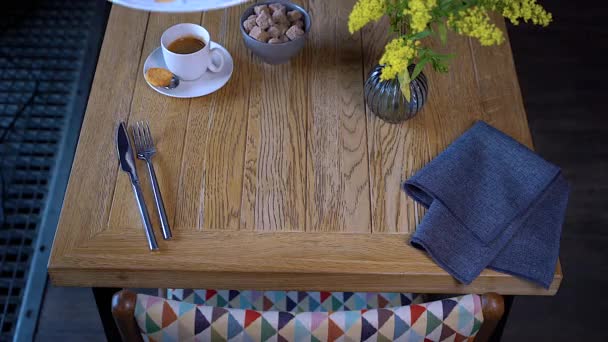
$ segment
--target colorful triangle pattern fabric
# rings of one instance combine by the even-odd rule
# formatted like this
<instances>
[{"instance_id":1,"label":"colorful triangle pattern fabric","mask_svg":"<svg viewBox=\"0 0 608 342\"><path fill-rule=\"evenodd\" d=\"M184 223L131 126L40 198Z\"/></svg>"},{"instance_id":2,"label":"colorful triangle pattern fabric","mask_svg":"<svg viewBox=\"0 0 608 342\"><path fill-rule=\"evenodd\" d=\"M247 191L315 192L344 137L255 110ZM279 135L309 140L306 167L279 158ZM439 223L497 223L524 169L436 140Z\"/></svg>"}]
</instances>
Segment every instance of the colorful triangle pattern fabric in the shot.
<instances>
[{"instance_id":1,"label":"colorful triangle pattern fabric","mask_svg":"<svg viewBox=\"0 0 608 342\"><path fill-rule=\"evenodd\" d=\"M346 293L308 293L304 295L297 293L247 295L243 302L239 298L244 291L217 291L201 293L182 291L184 295L211 300L215 303L259 303L264 306L264 298L283 306L291 301L299 303L305 300L327 305L332 310L312 311L257 310L203 305L138 294L135 312L139 313L135 317L145 341L329 341L460 341L473 340L483 322L480 296L468 295L432 302L411 305L393 306L402 296L398 294L393 295ZM349 303L357 303L357 296L387 307L381 308L331 311L337 307L348 307Z\"/></svg>"},{"instance_id":2,"label":"colorful triangle pattern fabric","mask_svg":"<svg viewBox=\"0 0 608 342\"><path fill-rule=\"evenodd\" d=\"M352 292L278 291L254 291L216 290L168 289L166 298L195 304L219 307L251 310L266 311L313 312L328 312L387 308L420 303L424 302L424 297L418 294L404 293Z\"/></svg>"}]
</instances>

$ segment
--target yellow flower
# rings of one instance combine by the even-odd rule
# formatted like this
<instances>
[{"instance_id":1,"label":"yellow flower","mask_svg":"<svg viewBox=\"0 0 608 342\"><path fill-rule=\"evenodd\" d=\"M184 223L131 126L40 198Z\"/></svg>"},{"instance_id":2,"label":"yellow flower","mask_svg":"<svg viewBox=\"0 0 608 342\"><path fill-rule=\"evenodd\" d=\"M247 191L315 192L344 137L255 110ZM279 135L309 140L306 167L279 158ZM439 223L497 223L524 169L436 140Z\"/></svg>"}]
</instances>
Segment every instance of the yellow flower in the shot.
<instances>
[{"instance_id":1,"label":"yellow flower","mask_svg":"<svg viewBox=\"0 0 608 342\"><path fill-rule=\"evenodd\" d=\"M437 6L437 0L410 0L408 4L408 8L404 9L403 14L405 15L409 15L411 19L409 23L413 33L417 33L425 30L428 24L432 18L431 10Z\"/></svg>"},{"instance_id":2,"label":"yellow flower","mask_svg":"<svg viewBox=\"0 0 608 342\"><path fill-rule=\"evenodd\" d=\"M403 72L414 58L417 56L417 49L414 42L403 37L399 37L394 39L385 46L385 51L379 63L384 65L381 76L381 80L387 80L394 79L396 75Z\"/></svg>"},{"instance_id":3,"label":"yellow flower","mask_svg":"<svg viewBox=\"0 0 608 342\"><path fill-rule=\"evenodd\" d=\"M522 19L526 22L531 21L535 24L546 26L552 21L552 15L546 11L543 7L536 3L536 0L504 0L504 7L502 11L503 16L509 19L515 25L519 24L519 19Z\"/></svg>"},{"instance_id":4,"label":"yellow flower","mask_svg":"<svg viewBox=\"0 0 608 342\"><path fill-rule=\"evenodd\" d=\"M457 15L450 15L447 22L450 26L454 28L456 32L478 39L482 45L486 46L503 43L504 37L502 31L489 21L490 19L486 11L480 7L475 6L459 12Z\"/></svg>"},{"instance_id":5,"label":"yellow flower","mask_svg":"<svg viewBox=\"0 0 608 342\"><path fill-rule=\"evenodd\" d=\"M386 4L384 0L358 0L354 6L349 16L348 25L349 30L351 34L358 30L364 26L371 21L376 21L382 17L385 13Z\"/></svg>"}]
</instances>

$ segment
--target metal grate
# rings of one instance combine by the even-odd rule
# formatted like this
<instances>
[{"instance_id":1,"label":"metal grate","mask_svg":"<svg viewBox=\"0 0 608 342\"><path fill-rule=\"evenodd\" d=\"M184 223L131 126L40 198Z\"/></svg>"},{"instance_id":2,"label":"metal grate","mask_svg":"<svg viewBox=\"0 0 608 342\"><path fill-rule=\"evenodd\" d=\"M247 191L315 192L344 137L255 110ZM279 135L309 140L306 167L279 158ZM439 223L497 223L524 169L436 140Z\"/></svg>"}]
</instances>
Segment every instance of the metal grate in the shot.
<instances>
[{"instance_id":1,"label":"metal grate","mask_svg":"<svg viewBox=\"0 0 608 342\"><path fill-rule=\"evenodd\" d=\"M95 15L95 1L70 1L51 0L47 1L23 1L3 11L0 18L0 138L0 192L2 207L0 218L0 341L10 340L14 335L33 256L37 252L43 252L50 247L50 242L40 243L37 239L49 195L49 187L56 168L57 157L63 145L67 126L74 120L72 106L75 98L88 45L90 23Z\"/></svg>"}]
</instances>

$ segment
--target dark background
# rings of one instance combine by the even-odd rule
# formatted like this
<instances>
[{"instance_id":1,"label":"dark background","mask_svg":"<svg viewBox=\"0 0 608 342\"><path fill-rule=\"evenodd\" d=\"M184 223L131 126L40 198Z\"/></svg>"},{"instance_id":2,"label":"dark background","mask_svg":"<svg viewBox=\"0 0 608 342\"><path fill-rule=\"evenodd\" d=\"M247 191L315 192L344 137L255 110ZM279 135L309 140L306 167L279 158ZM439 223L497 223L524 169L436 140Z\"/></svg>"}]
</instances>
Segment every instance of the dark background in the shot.
<instances>
[{"instance_id":1,"label":"dark background","mask_svg":"<svg viewBox=\"0 0 608 342\"><path fill-rule=\"evenodd\" d=\"M605 18L608 5L605 1L541 1L542 5L553 14L554 21L549 27L541 29L525 25L517 27L509 26L509 34L518 75L535 147L540 155L561 167L571 185L568 211L562 235L560 256L565 279L555 297L516 297L503 337L505 341L539 340L544 341L571 341L575 340L608 341L608 327L603 319L608 312L608 297L602 293L608 288L608 119L607 103L608 97L608 61L608 22Z\"/></svg>"},{"instance_id":2,"label":"dark background","mask_svg":"<svg viewBox=\"0 0 608 342\"><path fill-rule=\"evenodd\" d=\"M535 148L540 155L561 167L571 184L571 196L562 236L561 257L564 279L557 295L552 297L516 297L502 337L504 341L539 341L608 340L608 329L603 321L608 309L608 299L601 291L608 288L608 142L608 121L606 114L607 89L608 21L604 20L608 6L604 1L545 1L539 1L553 14L554 22L546 29L523 24L517 27L509 25L508 30ZM56 288L48 285L37 329L37 341L103 341L103 332L90 289L76 288ZM90 33L90 39L98 39L104 30L101 24L98 28L86 28L97 32ZM23 1L29 5L45 1Z\"/></svg>"}]
</instances>

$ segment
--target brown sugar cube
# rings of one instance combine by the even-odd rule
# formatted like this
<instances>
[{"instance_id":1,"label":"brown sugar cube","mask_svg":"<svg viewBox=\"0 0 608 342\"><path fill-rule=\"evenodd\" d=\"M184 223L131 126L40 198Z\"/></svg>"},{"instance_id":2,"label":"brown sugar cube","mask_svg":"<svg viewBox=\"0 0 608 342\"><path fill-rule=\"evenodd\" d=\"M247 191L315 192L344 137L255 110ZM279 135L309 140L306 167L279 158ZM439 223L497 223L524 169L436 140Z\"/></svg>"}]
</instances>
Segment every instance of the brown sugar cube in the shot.
<instances>
[{"instance_id":1,"label":"brown sugar cube","mask_svg":"<svg viewBox=\"0 0 608 342\"><path fill-rule=\"evenodd\" d=\"M304 22L301 20L298 20L292 24L296 26L297 26L302 29L304 29Z\"/></svg>"},{"instance_id":2,"label":"brown sugar cube","mask_svg":"<svg viewBox=\"0 0 608 342\"><path fill-rule=\"evenodd\" d=\"M255 19L248 19L243 22L243 27L245 30L245 31L249 33L253 28L254 27L257 25Z\"/></svg>"},{"instance_id":3,"label":"brown sugar cube","mask_svg":"<svg viewBox=\"0 0 608 342\"><path fill-rule=\"evenodd\" d=\"M281 11L275 11L272 15L272 19L274 23L286 24L287 26L289 23L289 21L285 13Z\"/></svg>"},{"instance_id":4,"label":"brown sugar cube","mask_svg":"<svg viewBox=\"0 0 608 342\"><path fill-rule=\"evenodd\" d=\"M304 34L304 31L302 29L295 25L293 25L287 30L286 35L290 40L294 40L300 37Z\"/></svg>"},{"instance_id":5,"label":"brown sugar cube","mask_svg":"<svg viewBox=\"0 0 608 342\"><path fill-rule=\"evenodd\" d=\"M260 15L262 12L266 12L266 13L270 14L270 11L267 5L259 5L254 7L254 11L256 15Z\"/></svg>"},{"instance_id":6,"label":"brown sugar cube","mask_svg":"<svg viewBox=\"0 0 608 342\"><path fill-rule=\"evenodd\" d=\"M255 14L250 15L247 19L256 19L257 17L257 15Z\"/></svg>"},{"instance_id":7,"label":"brown sugar cube","mask_svg":"<svg viewBox=\"0 0 608 342\"><path fill-rule=\"evenodd\" d=\"M286 9L284 5L280 3L273 3L275 4L271 4L268 6L273 14L276 12L281 12L285 13Z\"/></svg>"},{"instance_id":8,"label":"brown sugar cube","mask_svg":"<svg viewBox=\"0 0 608 342\"><path fill-rule=\"evenodd\" d=\"M293 22L301 19L302 18L302 14L298 11L296 10L291 11L287 12L287 16L290 22Z\"/></svg>"},{"instance_id":9,"label":"brown sugar cube","mask_svg":"<svg viewBox=\"0 0 608 342\"><path fill-rule=\"evenodd\" d=\"M256 19L257 26L258 26L263 30L265 30L271 25L272 21L270 15L265 12L261 12Z\"/></svg>"},{"instance_id":10,"label":"brown sugar cube","mask_svg":"<svg viewBox=\"0 0 608 342\"><path fill-rule=\"evenodd\" d=\"M284 35L288 29L290 27L286 24L282 23L278 24L274 24L273 26L275 26L279 31L279 35Z\"/></svg>"},{"instance_id":11,"label":"brown sugar cube","mask_svg":"<svg viewBox=\"0 0 608 342\"><path fill-rule=\"evenodd\" d=\"M255 26L249 33L249 37L250 36L255 39L262 42L267 42L270 37L268 33L260 28L259 26Z\"/></svg>"},{"instance_id":12,"label":"brown sugar cube","mask_svg":"<svg viewBox=\"0 0 608 342\"><path fill-rule=\"evenodd\" d=\"M274 38L278 38L285 32L282 32L281 28L280 28L276 25L274 25L269 28L268 29L267 31L270 36Z\"/></svg>"},{"instance_id":13,"label":"brown sugar cube","mask_svg":"<svg viewBox=\"0 0 608 342\"><path fill-rule=\"evenodd\" d=\"M267 42L270 44L279 44L284 42L284 40L277 38L272 38Z\"/></svg>"}]
</instances>

